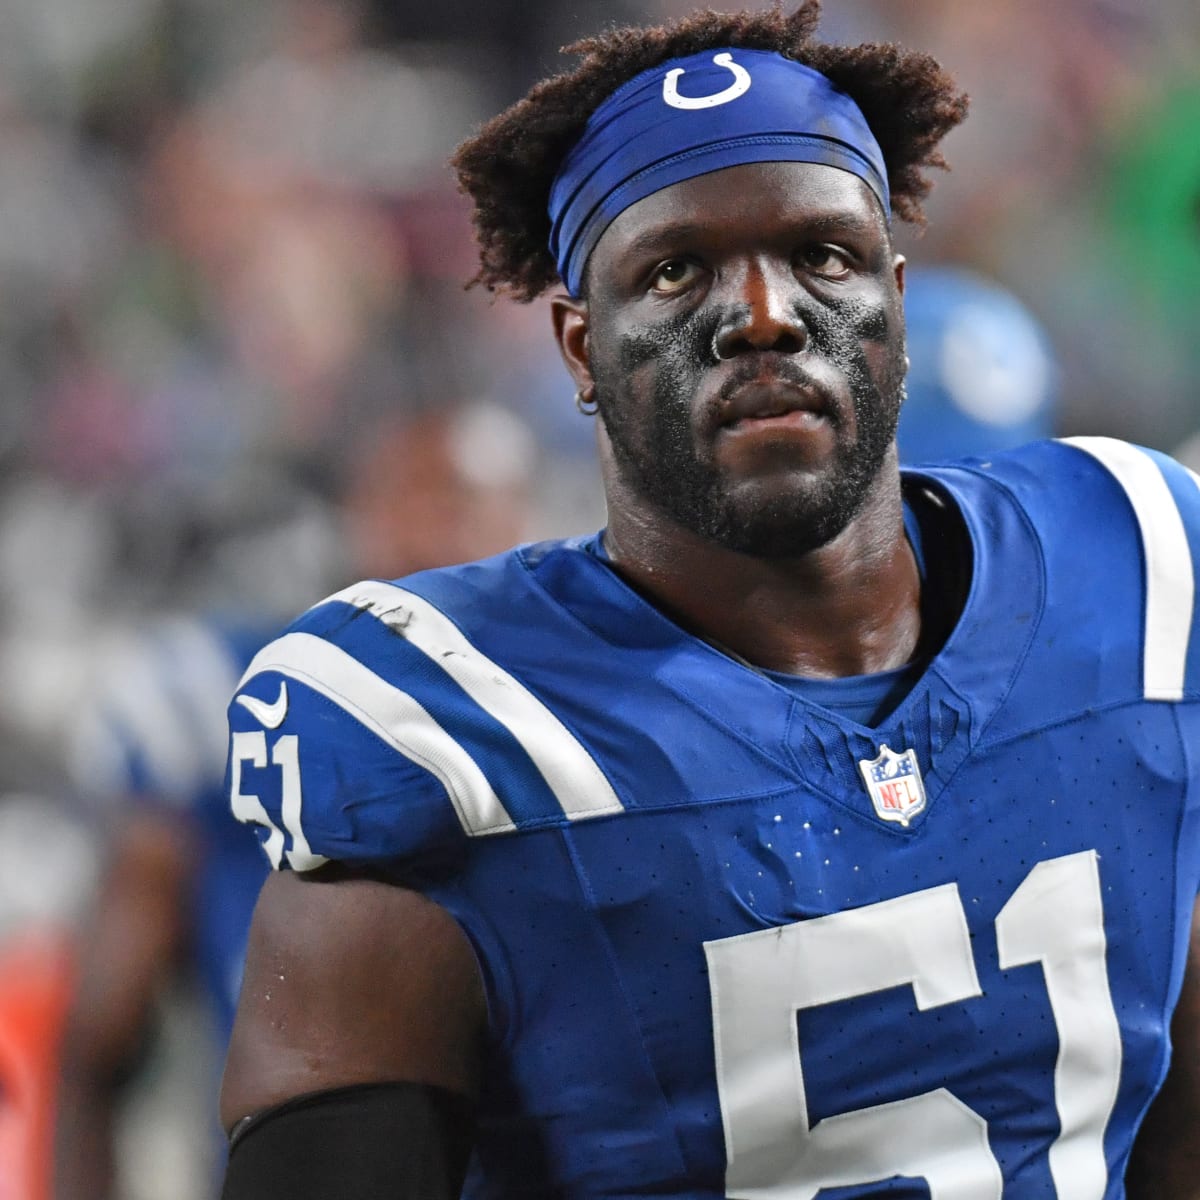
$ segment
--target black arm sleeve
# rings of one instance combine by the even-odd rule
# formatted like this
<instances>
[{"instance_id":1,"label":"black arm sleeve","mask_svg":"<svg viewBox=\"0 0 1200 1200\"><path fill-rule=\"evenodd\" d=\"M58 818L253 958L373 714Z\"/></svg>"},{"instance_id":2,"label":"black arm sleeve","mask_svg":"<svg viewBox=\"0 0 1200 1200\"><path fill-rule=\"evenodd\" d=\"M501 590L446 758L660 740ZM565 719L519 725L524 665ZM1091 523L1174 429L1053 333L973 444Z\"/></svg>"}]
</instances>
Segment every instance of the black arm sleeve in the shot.
<instances>
[{"instance_id":1,"label":"black arm sleeve","mask_svg":"<svg viewBox=\"0 0 1200 1200\"><path fill-rule=\"evenodd\" d=\"M233 1130L222 1200L381 1200L458 1200L474 1136L473 1103L465 1097L434 1086L411 1083L385 1083L342 1088L303 1096L243 1120Z\"/></svg>"}]
</instances>

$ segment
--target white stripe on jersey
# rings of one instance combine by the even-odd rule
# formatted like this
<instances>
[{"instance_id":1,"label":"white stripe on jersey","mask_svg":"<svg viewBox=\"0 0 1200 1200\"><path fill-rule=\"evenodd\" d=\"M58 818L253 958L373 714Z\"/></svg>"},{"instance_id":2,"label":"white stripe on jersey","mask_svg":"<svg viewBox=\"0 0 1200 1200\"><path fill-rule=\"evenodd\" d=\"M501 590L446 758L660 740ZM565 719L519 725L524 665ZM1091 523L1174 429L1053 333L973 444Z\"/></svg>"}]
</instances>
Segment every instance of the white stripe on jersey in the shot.
<instances>
[{"instance_id":1,"label":"white stripe on jersey","mask_svg":"<svg viewBox=\"0 0 1200 1200\"><path fill-rule=\"evenodd\" d=\"M132 771L136 762L142 775L137 785L159 800L185 806L194 803L197 792L220 783L226 738L225 704L237 678L239 664L224 641L201 624L185 617L160 621L143 634L130 631L115 637L101 649L95 703L87 708L78 725L70 752L83 788L127 792L133 787Z\"/></svg>"},{"instance_id":2,"label":"white stripe on jersey","mask_svg":"<svg viewBox=\"0 0 1200 1200\"><path fill-rule=\"evenodd\" d=\"M189 729L191 737L202 751L207 774L198 784L221 786L227 737L226 703L235 686L242 663L227 640L202 623L185 618L169 621L164 631L162 666L178 696L180 707L180 719Z\"/></svg>"},{"instance_id":3,"label":"white stripe on jersey","mask_svg":"<svg viewBox=\"0 0 1200 1200\"><path fill-rule=\"evenodd\" d=\"M500 833L515 830L515 824L474 760L413 697L390 684L343 650L314 635L296 632L287 634L262 649L251 662L238 686L238 691L254 675L272 670L299 681L333 701L401 754L433 773L443 784L465 831L471 835Z\"/></svg>"},{"instance_id":4,"label":"white stripe on jersey","mask_svg":"<svg viewBox=\"0 0 1200 1200\"><path fill-rule=\"evenodd\" d=\"M1146 564L1146 589L1143 666L1143 686L1145 699L1173 701L1182 699L1195 592L1194 569L1183 520L1160 469L1150 456L1124 441L1102 437L1075 437L1060 439L1092 456L1110 471L1124 489L1135 512L1141 534Z\"/></svg>"},{"instance_id":5,"label":"white stripe on jersey","mask_svg":"<svg viewBox=\"0 0 1200 1200\"><path fill-rule=\"evenodd\" d=\"M474 647L448 617L422 597L389 583L367 581L349 587L329 598L370 611L443 669L482 709L507 729L526 751L570 820L584 819L623 811L623 804L591 755L560 721L558 717L514 677Z\"/></svg>"}]
</instances>

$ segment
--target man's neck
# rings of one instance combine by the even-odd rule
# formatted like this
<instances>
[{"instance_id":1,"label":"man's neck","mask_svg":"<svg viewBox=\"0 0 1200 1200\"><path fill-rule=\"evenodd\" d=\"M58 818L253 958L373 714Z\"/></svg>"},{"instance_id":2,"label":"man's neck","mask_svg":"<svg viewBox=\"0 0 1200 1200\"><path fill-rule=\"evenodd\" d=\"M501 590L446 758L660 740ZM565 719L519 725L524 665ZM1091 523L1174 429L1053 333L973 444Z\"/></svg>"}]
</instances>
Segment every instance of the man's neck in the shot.
<instances>
[{"instance_id":1,"label":"man's neck","mask_svg":"<svg viewBox=\"0 0 1200 1200\"><path fill-rule=\"evenodd\" d=\"M728 549L657 515L650 516L612 506L605 546L616 570L636 589L687 630L757 667L822 678L869 674L901 666L912 660L921 631L919 571L905 533L898 482L875 493L855 519L830 543L793 559L761 558Z\"/></svg>"}]
</instances>

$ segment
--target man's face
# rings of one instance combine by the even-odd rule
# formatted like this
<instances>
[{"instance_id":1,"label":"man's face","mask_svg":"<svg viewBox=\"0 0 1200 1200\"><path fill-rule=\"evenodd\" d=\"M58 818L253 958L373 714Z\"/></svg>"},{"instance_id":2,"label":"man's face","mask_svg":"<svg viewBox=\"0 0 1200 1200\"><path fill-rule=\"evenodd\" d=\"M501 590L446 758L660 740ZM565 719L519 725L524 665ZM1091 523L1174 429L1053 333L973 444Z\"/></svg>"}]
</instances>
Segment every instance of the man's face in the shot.
<instances>
[{"instance_id":1,"label":"man's face","mask_svg":"<svg viewBox=\"0 0 1200 1200\"><path fill-rule=\"evenodd\" d=\"M826 544L862 509L892 446L903 388L902 261L895 256L880 207L862 181L847 172L815 164L771 163L738 166L675 184L631 206L605 231L589 261L587 276L587 362L619 482L618 494L728 548L769 557L790 556Z\"/></svg>"}]
</instances>

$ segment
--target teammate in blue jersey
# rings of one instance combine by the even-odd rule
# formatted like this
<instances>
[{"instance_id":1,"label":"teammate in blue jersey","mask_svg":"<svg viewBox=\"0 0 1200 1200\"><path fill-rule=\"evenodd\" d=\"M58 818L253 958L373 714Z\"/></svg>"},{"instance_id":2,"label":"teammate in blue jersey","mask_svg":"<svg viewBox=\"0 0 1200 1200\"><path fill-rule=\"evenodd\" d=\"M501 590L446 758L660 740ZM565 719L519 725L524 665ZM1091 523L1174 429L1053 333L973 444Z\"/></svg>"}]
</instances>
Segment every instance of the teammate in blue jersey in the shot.
<instances>
[{"instance_id":1,"label":"teammate in blue jersey","mask_svg":"<svg viewBox=\"0 0 1200 1200\"><path fill-rule=\"evenodd\" d=\"M1188 1197L1199 1195L1197 970L1188 965L1192 912L1200 880L1200 639L1192 636L1200 493L1192 476L1159 455L1112 441L1049 442L956 466L900 474L893 436L904 387L903 261L893 249L890 218L917 218L940 138L964 116L965 102L935 62L891 47L836 48L815 42L816 3L793 13L697 14L667 28L617 31L582 44L578 69L541 85L461 148L455 163L475 205L485 284L528 299L553 287L554 332L585 409L595 408L610 520L600 536L529 546L478 563L349 587L312 608L250 664L231 706L230 790L235 814L254 826L274 867L257 908L223 1090L223 1118L232 1135L226 1200L457 1196L798 1200Z\"/></svg>"},{"instance_id":2,"label":"teammate in blue jersey","mask_svg":"<svg viewBox=\"0 0 1200 1200\"><path fill-rule=\"evenodd\" d=\"M196 1059L206 1068L219 1067L233 1022L251 911L267 870L261 854L242 838L223 798L224 700L256 650L278 629L262 622L176 616L145 623L136 635L112 639L98 655L97 683L75 715L69 750L79 790L92 804L107 833L106 862L81 942L59 1061L53 1194L56 1200L107 1200L119 1192L122 1175L119 1132L128 1082L143 1068L164 993L181 978L194 980L207 1017ZM190 1189L195 1195L215 1193L221 1136L215 1121L196 1139L197 1158L211 1165L211 1181ZM215 1068L202 1091L215 1095L218 1081Z\"/></svg>"}]
</instances>

